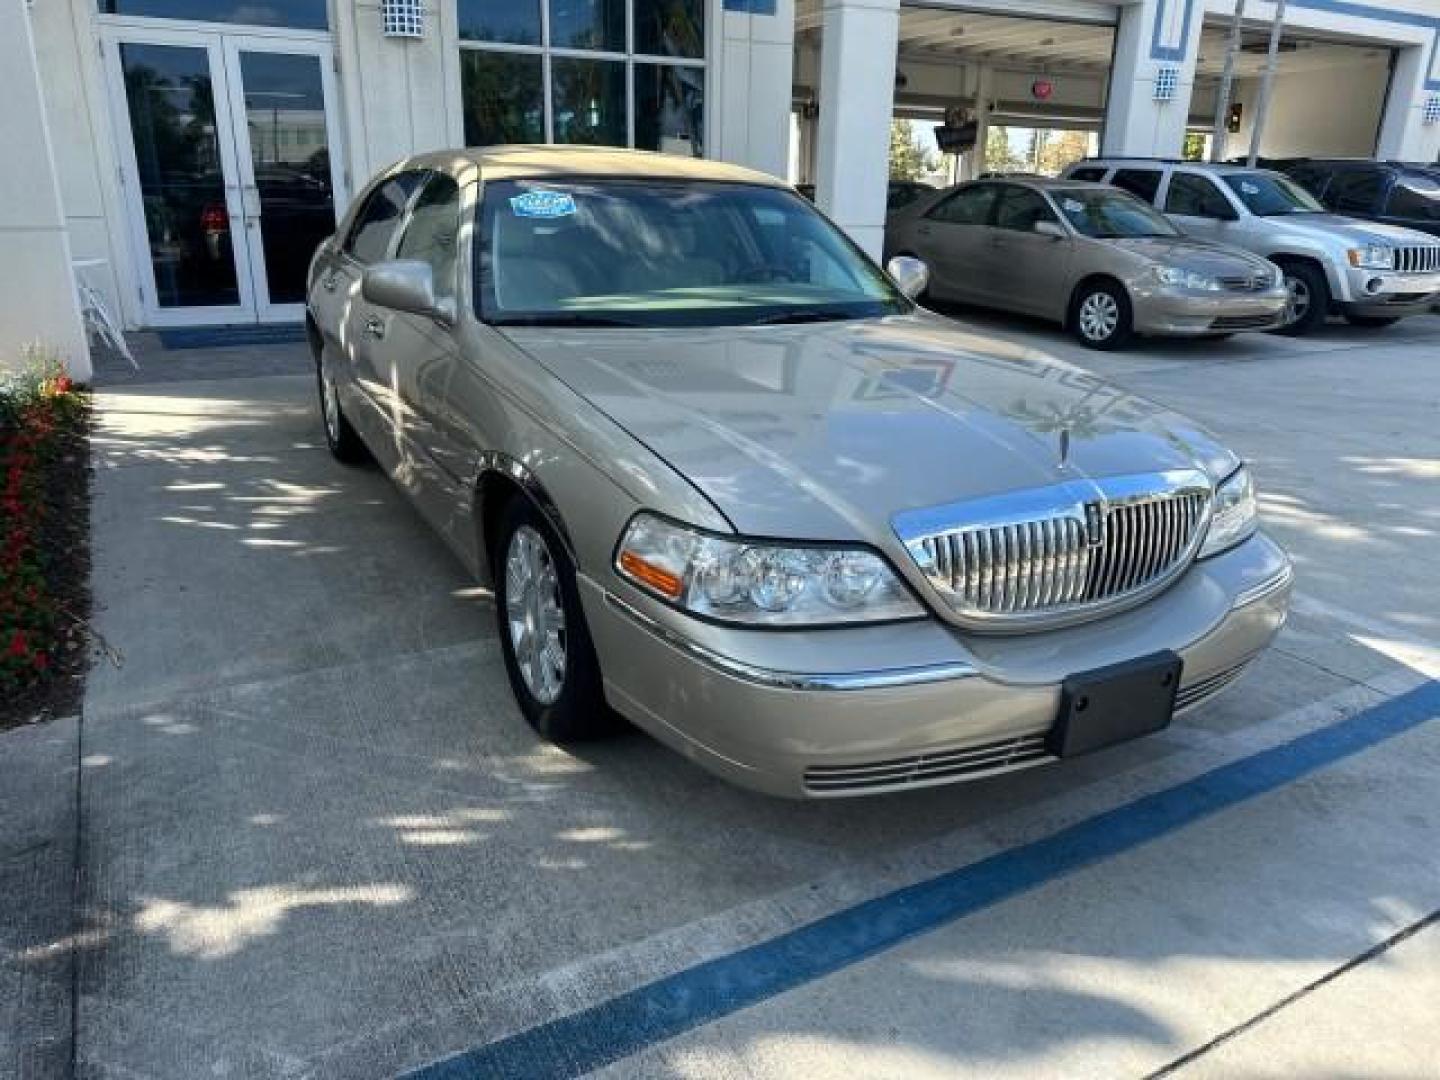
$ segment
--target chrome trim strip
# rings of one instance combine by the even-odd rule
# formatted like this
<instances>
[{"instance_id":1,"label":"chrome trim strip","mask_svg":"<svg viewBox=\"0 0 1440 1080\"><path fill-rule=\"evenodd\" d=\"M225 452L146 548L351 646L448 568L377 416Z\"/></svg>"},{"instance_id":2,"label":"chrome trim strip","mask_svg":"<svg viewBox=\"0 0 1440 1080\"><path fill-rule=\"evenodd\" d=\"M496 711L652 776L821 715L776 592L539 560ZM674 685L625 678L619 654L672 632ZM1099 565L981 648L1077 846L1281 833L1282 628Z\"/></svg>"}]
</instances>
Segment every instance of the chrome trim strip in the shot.
<instances>
[{"instance_id":1,"label":"chrome trim strip","mask_svg":"<svg viewBox=\"0 0 1440 1080\"><path fill-rule=\"evenodd\" d=\"M606 590L603 594L607 604L642 628L695 660L730 676L768 688L802 691L851 691L883 689L965 679L978 676L978 670L968 663L954 662L899 668L850 672L820 673L786 672L757 666L722 655L668 628Z\"/></svg>"},{"instance_id":2,"label":"chrome trim strip","mask_svg":"<svg viewBox=\"0 0 1440 1080\"><path fill-rule=\"evenodd\" d=\"M1283 569L1270 578L1237 594L1231 606L1232 611L1258 602L1289 586L1293 582L1295 575L1293 565L1287 561Z\"/></svg>"}]
</instances>

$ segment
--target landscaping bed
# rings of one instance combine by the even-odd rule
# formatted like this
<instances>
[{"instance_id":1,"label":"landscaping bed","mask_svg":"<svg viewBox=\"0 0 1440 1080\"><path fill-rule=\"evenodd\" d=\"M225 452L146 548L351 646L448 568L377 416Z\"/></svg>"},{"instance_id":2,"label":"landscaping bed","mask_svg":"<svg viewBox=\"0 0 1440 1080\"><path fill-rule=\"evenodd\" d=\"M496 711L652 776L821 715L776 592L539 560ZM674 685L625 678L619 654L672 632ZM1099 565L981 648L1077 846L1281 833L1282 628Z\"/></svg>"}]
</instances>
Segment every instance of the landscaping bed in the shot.
<instances>
[{"instance_id":1,"label":"landscaping bed","mask_svg":"<svg viewBox=\"0 0 1440 1080\"><path fill-rule=\"evenodd\" d=\"M20 373L0 372L0 729L77 713L88 666L90 461L89 454L90 402L88 392L72 384L55 361L31 359Z\"/></svg>"}]
</instances>

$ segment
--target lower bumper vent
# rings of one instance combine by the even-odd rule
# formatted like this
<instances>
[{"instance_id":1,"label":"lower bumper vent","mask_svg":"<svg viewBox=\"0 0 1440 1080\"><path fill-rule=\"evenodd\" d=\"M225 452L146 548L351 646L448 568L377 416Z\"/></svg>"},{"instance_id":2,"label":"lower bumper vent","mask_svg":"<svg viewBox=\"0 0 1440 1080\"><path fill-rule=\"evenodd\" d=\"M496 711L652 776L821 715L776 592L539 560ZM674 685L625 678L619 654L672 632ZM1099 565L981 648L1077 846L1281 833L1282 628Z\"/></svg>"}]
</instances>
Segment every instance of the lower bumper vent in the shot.
<instances>
[{"instance_id":1,"label":"lower bumper vent","mask_svg":"<svg viewBox=\"0 0 1440 1080\"><path fill-rule=\"evenodd\" d=\"M1195 706L1220 692L1240 677L1249 665L1250 658L1236 665L1184 686L1177 692L1175 706L1176 711Z\"/></svg>"},{"instance_id":2,"label":"lower bumper vent","mask_svg":"<svg viewBox=\"0 0 1440 1080\"><path fill-rule=\"evenodd\" d=\"M975 778L1053 759L1045 745L1046 735L1038 734L1008 739L985 745L957 750L925 753L897 759L846 766L811 767L805 771L804 780L807 791L815 795L875 792L912 786L922 786L966 778Z\"/></svg>"}]
</instances>

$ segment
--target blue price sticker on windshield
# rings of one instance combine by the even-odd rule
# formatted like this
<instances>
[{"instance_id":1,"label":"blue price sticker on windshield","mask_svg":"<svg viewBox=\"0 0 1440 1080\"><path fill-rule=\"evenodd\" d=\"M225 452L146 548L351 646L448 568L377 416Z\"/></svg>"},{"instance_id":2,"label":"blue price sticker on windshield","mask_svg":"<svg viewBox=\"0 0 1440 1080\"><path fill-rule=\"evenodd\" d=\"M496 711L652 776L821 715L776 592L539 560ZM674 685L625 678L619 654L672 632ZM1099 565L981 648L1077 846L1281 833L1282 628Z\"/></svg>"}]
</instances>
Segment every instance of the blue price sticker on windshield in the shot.
<instances>
[{"instance_id":1,"label":"blue price sticker on windshield","mask_svg":"<svg viewBox=\"0 0 1440 1080\"><path fill-rule=\"evenodd\" d=\"M517 217L550 219L571 216L576 213L576 205L573 197L567 193L538 190L532 190L509 198L512 211Z\"/></svg>"}]
</instances>

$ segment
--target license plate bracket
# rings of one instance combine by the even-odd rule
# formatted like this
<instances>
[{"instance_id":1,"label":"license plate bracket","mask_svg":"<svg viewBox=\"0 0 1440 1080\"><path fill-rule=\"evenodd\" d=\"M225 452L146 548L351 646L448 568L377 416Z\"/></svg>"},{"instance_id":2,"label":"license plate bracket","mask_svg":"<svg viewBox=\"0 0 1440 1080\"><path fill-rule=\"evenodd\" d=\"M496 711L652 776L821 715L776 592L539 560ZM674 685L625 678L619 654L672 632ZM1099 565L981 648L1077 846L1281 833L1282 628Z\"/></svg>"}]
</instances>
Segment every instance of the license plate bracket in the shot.
<instances>
[{"instance_id":1,"label":"license plate bracket","mask_svg":"<svg viewBox=\"0 0 1440 1080\"><path fill-rule=\"evenodd\" d=\"M1072 676L1063 681L1059 715L1047 739L1050 751L1058 757L1074 757L1168 728L1172 718L1183 665L1181 658L1170 649Z\"/></svg>"}]
</instances>

